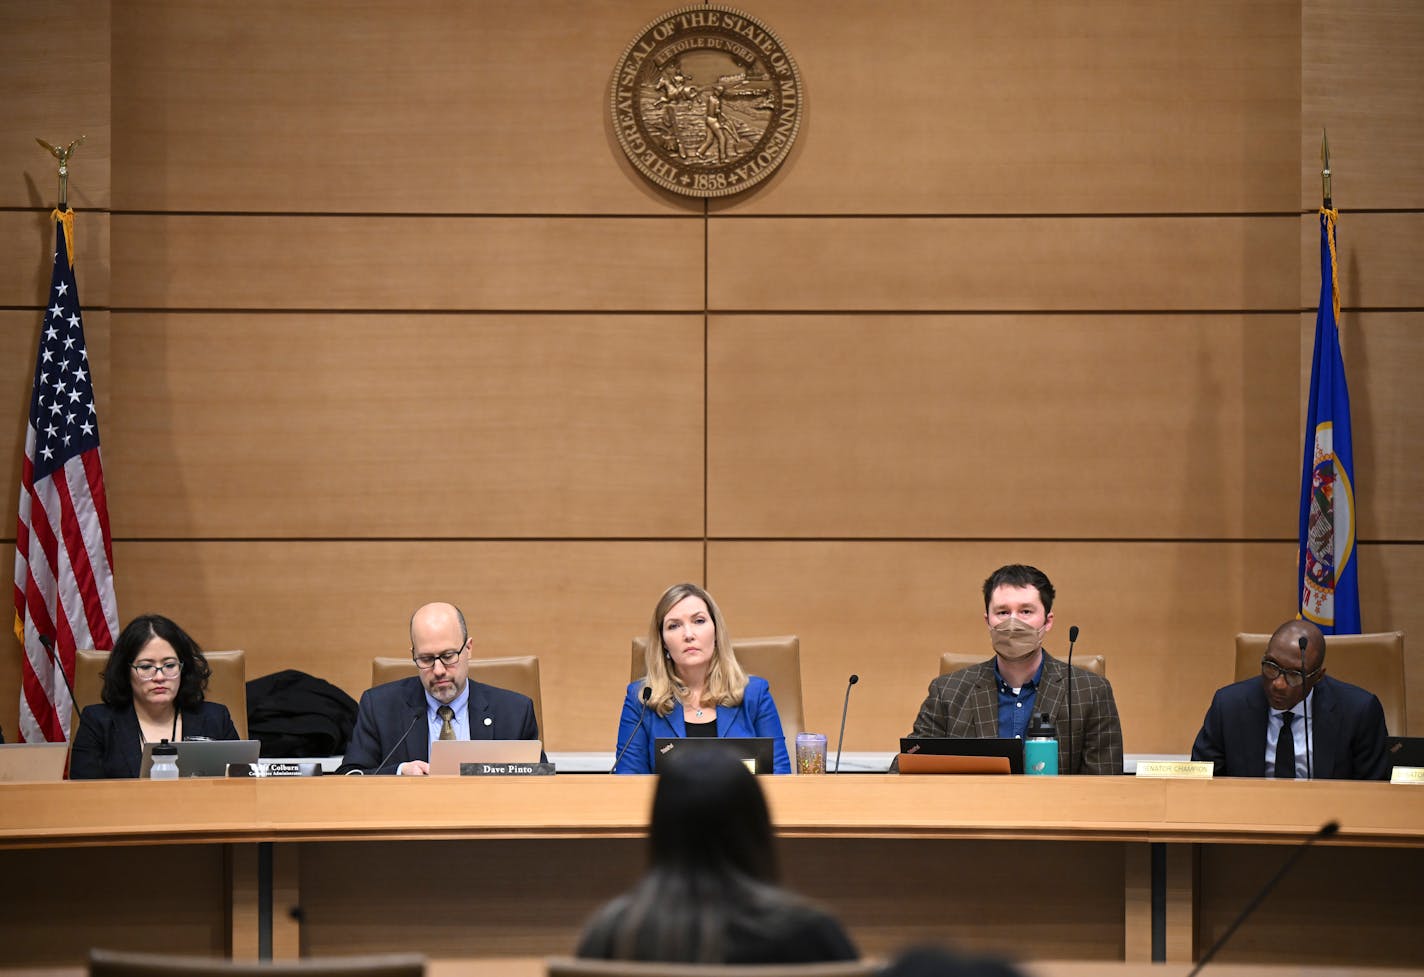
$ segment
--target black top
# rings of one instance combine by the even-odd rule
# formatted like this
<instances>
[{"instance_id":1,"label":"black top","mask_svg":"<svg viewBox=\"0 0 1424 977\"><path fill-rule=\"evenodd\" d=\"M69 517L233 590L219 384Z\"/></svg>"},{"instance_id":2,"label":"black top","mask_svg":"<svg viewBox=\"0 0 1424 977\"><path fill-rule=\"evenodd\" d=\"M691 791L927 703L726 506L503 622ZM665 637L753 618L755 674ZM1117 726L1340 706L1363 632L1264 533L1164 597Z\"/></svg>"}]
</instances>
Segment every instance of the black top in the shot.
<instances>
[{"instance_id":1,"label":"black top","mask_svg":"<svg viewBox=\"0 0 1424 977\"><path fill-rule=\"evenodd\" d=\"M702 953L697 936L690 933L678 938L665 931L655 935L648 926L633 936L631 952L620 954L619 943L627 939L621 931L636 897L636 890L613 901L596 914L581 938L575 955L586 958L692 963L756 964L791 964L859 960L859 951L839 922L825 911L786 892L770 889L771 899L761 899L732 911L719 947L710 960Z\"/></svg>"},{"instance_id":2,"label":"black top","mask_svg":"<svg viewBox=\"0 0 1424 977\"><path fill-rule=\"evenodd\" d=\"M703 723L687 722L685 725L687 738L717 738L717 721L714 715L711 721Z\"/></svg>"},{"instance_id":3,"label":"black top","mask_svg":"<svg viewBox=\"0 0 1424 977\"><path fill-rule=\"evenodd\" d=\"M79 729L75 734L70 756L70 780L139 777L142 741L138 720L133 705L117 711L102 703L86 707L81 714ZM196 710L182 712L183 739L238 740L239 736L226 706L213 702L202 702Z\"/></svg>"}]
</instances>

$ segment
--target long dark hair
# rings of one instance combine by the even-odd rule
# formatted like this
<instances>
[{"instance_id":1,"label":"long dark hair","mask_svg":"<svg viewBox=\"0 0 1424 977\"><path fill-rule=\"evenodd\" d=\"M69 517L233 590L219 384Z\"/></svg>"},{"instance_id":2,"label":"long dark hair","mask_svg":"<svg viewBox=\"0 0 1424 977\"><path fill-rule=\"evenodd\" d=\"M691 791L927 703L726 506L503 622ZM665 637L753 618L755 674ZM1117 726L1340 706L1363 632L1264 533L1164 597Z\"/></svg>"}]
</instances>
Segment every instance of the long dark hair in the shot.
<instances>
[{"instance_id":1,"label":"long dark hair","mask_svg":"<svg viewBox=\"0 0 1424 977\"><path fill-rule=\"evenodd\" d=\"M110 656L104 672L102 701L111 708L117 710L129 708L133 698L131 665L141 650L155 637L162 639L172 646L183 668L174 704L179 711L190 711L202 705L211 670L198 644L172 620L159 615L143 615L133 619L122 631Z\"/></svg>"},{"instance_id":2,"label":"long dark hair","mask_svg":"<svg viewBox=\"0 0 1424 977\"><path fill-rule=\"evenodd\" d=\"M760 786L739 759L728 751L708 750L678 757L658 779L652 810L649 871L631 892L603 908L590 923L580 943L579 956L667 962L722 963L735 952L737 936L773 930L788 910L806 905L800 899L776 887L777 869L770 816Z\"/></svg>"}]
</instances>

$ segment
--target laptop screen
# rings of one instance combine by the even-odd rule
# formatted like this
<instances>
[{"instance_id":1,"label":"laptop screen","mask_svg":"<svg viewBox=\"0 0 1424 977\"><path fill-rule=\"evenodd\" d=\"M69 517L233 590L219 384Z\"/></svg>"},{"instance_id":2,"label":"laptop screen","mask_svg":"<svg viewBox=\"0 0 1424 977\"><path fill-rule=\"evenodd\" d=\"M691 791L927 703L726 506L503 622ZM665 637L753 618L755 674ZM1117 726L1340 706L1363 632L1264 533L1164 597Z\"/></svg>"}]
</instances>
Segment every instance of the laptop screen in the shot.
<instances>
[{"instance_id":1,"label":"laptop screen","mask_svg":"<svg viewBox=\"0 0 1424 977\"><path fill-rule=\"evenodd\" d=\"M462 763L537 763L541 761L542 743L538 740L435 740L430 743L429 760L429 774L459 776Z\"/></svg>"},{"instance_id":2,"label":"laptop screen","mask_svg":"<svg viewBox=\"0 0 1424 977\"><path fill-rule=\"evenodd\" d=\"M719 750L733 753L744 762L753 774L774 774L774 740L768 737L693 737L689 738L656 738L655 743L656 760L655 773L663 773L666 764L675 756L701 750Z\"/></svg>"},{"instance_id":3,"label":"laptop screen","mask_svg":"<svg viewBox=\"0 0 1424 977\"><path fill-rule=\"evenodd\" d=\"M226 777L228 764L257 764L261 745L259 740L184 740L174 744L177 748L177 765L180 777ZM143 743L139 777L148 778L153 762L152 757L153 743Z\"/></svg>"},{"instance_id":4,"label":"laptop screen","mask_svg":"<svg viewBox=\"0 0 1424 977\"><path fill-rule=\"evenodd\" d=\"M975 758L1002 758L1008 760L1008 773L1023 774L1023 741L1015 738L901 738L901 755L921 756ZM988 772L976 764L966 764L963 772ZM947 767L940 772L955 772ZM905 763L901 761L901 769L905 770Z\"/></svg>"}]
</instances>

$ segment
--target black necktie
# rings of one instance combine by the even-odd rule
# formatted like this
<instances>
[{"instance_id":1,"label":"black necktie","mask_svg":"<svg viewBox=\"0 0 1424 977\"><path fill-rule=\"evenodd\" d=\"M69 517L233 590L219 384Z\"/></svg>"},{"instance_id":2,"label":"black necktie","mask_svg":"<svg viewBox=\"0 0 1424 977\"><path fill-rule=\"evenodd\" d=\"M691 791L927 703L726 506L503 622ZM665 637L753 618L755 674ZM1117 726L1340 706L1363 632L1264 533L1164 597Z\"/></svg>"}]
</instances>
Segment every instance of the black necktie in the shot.
<instances>
[{"instance_id":1,"label":"black necktie","mask_svg":"<svg viewBox=\"0 0 1424 977\"><path fill-rule=\"evenodd\" d=\"M1296 775L1296 766L1295 751L1292 728L1294 717L1292 712L1282 713L1282 725L1278 738L1275 760L1275 778L1280 779L1294 779Z\"/></svg>"}]
</instances>

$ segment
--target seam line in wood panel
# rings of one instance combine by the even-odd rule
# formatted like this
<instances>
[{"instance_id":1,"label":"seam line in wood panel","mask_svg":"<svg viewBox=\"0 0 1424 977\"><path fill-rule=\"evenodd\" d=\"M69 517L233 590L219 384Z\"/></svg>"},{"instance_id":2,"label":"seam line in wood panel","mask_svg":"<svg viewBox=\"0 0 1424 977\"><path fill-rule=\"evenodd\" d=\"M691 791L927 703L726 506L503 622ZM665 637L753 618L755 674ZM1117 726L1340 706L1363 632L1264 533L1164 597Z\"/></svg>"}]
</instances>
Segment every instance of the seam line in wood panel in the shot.
<instances>
[{"instance_id":1,"label":"seam line in wood panel","mask_svg":"<svg viewBox=\"0 0 1424 977\"><path fill-rule=\"evenodd\" d=\"M710 320L711 316L710 297L710 204L708 197L702 200L703 208L704 288L702 319L703 333L703 471L702 574L701 579L704 587L708 586L710 477L710 424L709 415L710 393Z\"/></svg>"},{"instance_id":2,"label":"seam line in wood panel","mask_svg":"<svg viewBox=\"0 0 1424 977\"><path fill-rule=\"evenodd\" d=\"M892 307L836 308L753 308L623 309L457 308L423 309L395 308L325 309L306 307L243 308L237 307L142 307L91 305L85 302L85 311L152 315L242 315L401 316L566 316L570 317L631 316L659 317L673 315L765 316L769 315L835 317L876 315L957 317L976 316L1098 316L1170 317L1191 316L1253 316L1292 315L1317 312L1315 305L1293 307L1226 309L1171 308L1140 309L1134 308L967 309L963 308L900 309ZM1358 306L1344 305L1341 312L1385 313L1424 311L1422 306ZM43 312L43 306L0 306L0 311Z\"/></svg>"},{"instance_id":3,"label":"seam line in wood panel","mask_svg":"<svg viewBox=\"0 0 1424 977\"><path fill-rule=\"evenodd\" d=\"M1098 537L921 537L741 536L708 536L615 537L611 536L589 537L557 536L541 537L165 537L112 537L115 543L191 544L196 543L505 543L726 543L1025 543L1196 544L1255 544L1298 543L1295 537L1266 538ZM1424 539L1365 538L1357 540L1357 545L1407 546L1424 546ZM0 545L13 545L16 541L14 537L0 537Z\"/></svg>"}]
</instances>

